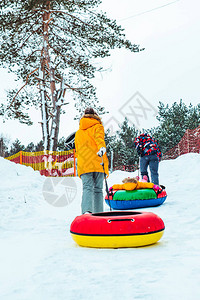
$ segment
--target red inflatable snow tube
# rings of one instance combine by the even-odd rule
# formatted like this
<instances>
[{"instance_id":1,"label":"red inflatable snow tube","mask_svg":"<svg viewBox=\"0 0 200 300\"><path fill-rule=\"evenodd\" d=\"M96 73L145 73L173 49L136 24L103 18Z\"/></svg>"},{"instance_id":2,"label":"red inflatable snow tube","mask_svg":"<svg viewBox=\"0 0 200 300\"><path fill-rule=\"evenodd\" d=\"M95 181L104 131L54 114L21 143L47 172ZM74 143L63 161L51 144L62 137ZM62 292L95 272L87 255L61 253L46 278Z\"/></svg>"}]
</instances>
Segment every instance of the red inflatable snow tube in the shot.
<instances>
[{"instance_id":1,"label":"red inflatable snow tube","mask_svg":"<svg viewBox=\"0 0 200 300\"><path fill-rule=\"evenodd\" d=\"M150 212L120 211L115 211L111 212L108 212L92 214L86 214L76 217L74 221L72 222L70 230L73 239L81 246L103 248L137 247L156 243L162 236L165 228L163 220L155 214Z\"/></svg>"}]
</instances>

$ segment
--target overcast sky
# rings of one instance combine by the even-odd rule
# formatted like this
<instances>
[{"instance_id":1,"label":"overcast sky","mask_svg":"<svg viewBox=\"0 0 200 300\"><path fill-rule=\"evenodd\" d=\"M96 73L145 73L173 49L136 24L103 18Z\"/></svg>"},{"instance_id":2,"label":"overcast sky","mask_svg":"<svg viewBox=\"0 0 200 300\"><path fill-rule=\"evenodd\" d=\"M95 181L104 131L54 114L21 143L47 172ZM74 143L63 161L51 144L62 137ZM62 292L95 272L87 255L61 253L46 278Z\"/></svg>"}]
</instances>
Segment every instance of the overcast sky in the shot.
<instances>
[{"instance_id":1,"label":"overcast sky","mask_svg":"<svg viewBox=\"0 0 200 300\"><path fill-rule=\"evenodd\" d=\"M181 99L187 104L191 102L194 106L200 103L200 61L199 57L200 49L200 5L199 1L195 0L163 1L165 0L103 0L101 7L103 11L106 11L108 16L115 19L125 28L125 32L128 39L146 49L139 53L134 53L124 50L116 50L112 51L112 55L104 60L103 65L109 70L101 75L97 75L94 82L97 88L97 94L100 100L100 104L106 107L110 113L102 117L106 128L116 129L116 124L122 122L125 116L139 128L150 128L158 124L155 118L159 101L170 104ZM42 139L41 128L38 123L40 120L40 112L33 114L34 125L30 127L21 124L16 121L10 121L3 124L0 119L1 133L8 136L13 140L18 137L26 146L30 141L37 142ZM78 122L72 120L76 110L71 105L67 107L67 114L62 117L61 122L60 137L67 136L73 131L78 129ZM0 88L1 98L5 93L5 89L15 84L12 75L8 74L2 69L0 75L1 83Z\"/></svg>"}]
</instances>

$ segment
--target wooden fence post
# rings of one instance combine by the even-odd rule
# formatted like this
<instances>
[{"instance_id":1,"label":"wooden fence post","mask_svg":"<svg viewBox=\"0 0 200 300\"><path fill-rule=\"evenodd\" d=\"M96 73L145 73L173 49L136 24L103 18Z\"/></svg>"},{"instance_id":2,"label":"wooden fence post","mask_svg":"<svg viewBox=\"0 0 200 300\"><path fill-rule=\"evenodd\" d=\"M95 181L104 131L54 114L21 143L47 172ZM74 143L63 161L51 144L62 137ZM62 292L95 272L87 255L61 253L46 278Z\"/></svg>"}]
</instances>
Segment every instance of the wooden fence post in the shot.
<instances>
[{"instance_id":1,"label":"wooden fence post","mask_svg":"<svg viewBox=\"0 0 200 300\"><path fill-rule=\"evenodd\" d=\"M19 152L20 160L20 164L22 164L22 151Z\"/></svg>"},{"instance_id":2,"label":"wooden fence post","mask_svg":"<svg viewBox=\"0 0 200 300\"><path fill-rule=\"evenodd\" d=\"M76 162L75 153L75 149L73 149L74 161L74 177L76 177Z\"/></svg>"}]
</instances>

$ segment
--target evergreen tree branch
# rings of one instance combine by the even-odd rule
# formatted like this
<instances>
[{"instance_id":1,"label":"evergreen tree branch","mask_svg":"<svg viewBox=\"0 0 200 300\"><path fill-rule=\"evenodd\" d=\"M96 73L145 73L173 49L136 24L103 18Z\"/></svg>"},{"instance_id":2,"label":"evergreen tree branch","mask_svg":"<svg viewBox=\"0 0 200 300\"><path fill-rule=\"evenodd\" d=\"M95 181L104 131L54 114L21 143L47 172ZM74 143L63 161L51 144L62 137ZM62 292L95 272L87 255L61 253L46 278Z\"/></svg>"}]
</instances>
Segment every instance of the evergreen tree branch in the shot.
<instances>
[{"instance_id":1,"label":"evergreen tree branch","mask_svg":"<svg viewBox=\"0 0 200 300\"><path fill-rule=\"evenodd\" d=\"M30 38L32 36L36 33L37 33L37 32L39 28L39 26L36 30L32 31L30 35L26 38L18 49L22 49L23 47L27 42Z\"/></svg>"},{"instance_id":2,"label":"evergreen tree branch","mask_svg":"<svg viewBox=\"0 0 200 300\"><path fill-rule=\"evenodd\" d=\"M32 50L32 54L31 52L28 56L26 56L25 60L29 60L30 57L33 56L34 53L37 52L41 52L41 49L37 49L33 51Z\"/></svg>"},{"instance_id":3,"label":"evergreen tree branch","mask_svg":"<svg viewBox=\"0 0 200 300\"><path fill-rule=\"evenodd\" d=\"M56 10L50 10L50 13L59 13L67 15L76 20L77 20L83 24L88 26L92 28L94 28L94 26L87 23L83 21L79 18L68 13L64 11Z\"/></svg>"},{"instance_id":4,"label":"evergreen tree branch","mask_svg":"<svg viewBox=\"0 0 200 300\"><path fill-rule=\"evenodd\" d=\"M36 68L36 69L32 71L32 72L27 75L26 81L24 85L18 90L11 102L8 108L9 109L10 109L15 100L17 96L20 92L28 83L29 76L30 76L38 70L40 68Z\"/></svg>"}]
</instances>

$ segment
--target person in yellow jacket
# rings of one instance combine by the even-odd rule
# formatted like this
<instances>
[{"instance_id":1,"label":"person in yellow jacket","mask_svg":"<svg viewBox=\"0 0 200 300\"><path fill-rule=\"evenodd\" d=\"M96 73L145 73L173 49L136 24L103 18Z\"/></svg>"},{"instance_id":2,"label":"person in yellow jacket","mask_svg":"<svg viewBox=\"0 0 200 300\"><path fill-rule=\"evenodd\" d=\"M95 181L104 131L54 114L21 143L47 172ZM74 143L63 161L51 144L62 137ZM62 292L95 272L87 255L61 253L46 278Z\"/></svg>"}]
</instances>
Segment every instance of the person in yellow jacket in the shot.
<instances>
[{"instance_id":1,"label":"person in yellow jacket","mask_svg":"<svg viewBox=\"0 0 200 300\"><path fill-rule=\"evenodd\" d=\"M104 138L104 128L100 118L94 110L93 108L89 107L85 110L84 114L80 120L79 129L76 133L75 138L75 145L77 161L78 176L81 178L83 186L82 202L81 205L82 213L91 212L103 212L103 188L104 170L101 164L103 159L105 171L106 174L109 175L108 166L108 159L106 153L106 146Z\"/></svg>"}]
</instances>

